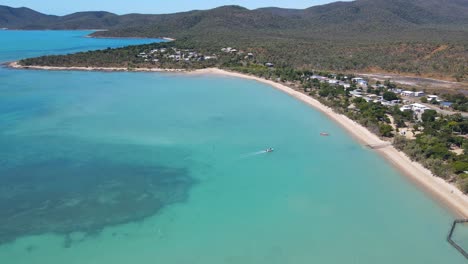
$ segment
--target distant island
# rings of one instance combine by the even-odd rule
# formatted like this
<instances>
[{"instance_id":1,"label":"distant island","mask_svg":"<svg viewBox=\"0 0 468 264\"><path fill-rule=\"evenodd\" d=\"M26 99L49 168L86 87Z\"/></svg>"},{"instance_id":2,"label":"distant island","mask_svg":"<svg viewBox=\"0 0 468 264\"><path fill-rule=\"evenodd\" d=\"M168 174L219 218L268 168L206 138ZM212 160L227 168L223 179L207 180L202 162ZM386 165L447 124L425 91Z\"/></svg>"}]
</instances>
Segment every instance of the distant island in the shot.
<instances>
[{"instance_id":1,"label":"distant island","mask_svg":"<svg viewBox=\"0 0 468 264\"><path fill-rule=\"evenodd\" d=\"M380 137L367 147L377 150L391 145L438 176L460 188L464 193L468 193L468 98L462 93L452 90L413 88L387 80L379 81L360 76L354 72L389 72L447 79L466 85L468 58L465 48L468 44L468 2L458 0L440 1L398 0L359 0L352 2L339 2L302 10L271 8L251 10L236 6L227 6L205 11L196 11L167 15L133 15L119 16L105 12L79 13L68 16L47 18L43 24L37 23L36 28L106 28L110 30L94 32L92 37L172 37L174 41L128 47L24 59L10 65L22 68L67 70L172 71L193 71L198 69L217 68L289 87L294 91L294 96L306 101L314 98L337 114L355 121ZM30 29L29 23L10 22L0 26ZM23 15L33 11L22 9Z\"/></svg>"}]
</instances>

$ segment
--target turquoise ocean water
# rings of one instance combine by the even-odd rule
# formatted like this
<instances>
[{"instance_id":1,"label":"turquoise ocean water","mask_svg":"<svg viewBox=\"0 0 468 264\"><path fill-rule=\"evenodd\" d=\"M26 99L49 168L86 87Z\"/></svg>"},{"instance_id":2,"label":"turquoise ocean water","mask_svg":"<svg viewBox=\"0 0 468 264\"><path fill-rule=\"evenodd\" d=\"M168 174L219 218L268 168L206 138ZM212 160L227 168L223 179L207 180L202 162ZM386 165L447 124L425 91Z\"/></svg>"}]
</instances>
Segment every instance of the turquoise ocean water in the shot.
<instances>
[{"instance_id":1,"label":"turquoise ocean water","mask_svg":"<svg viewBox=\"0 0 468 264\"><path fill-rule=\"evenodd\" d=\"M248 80L226 77L155 73L52 72L0 68L0 263L75 263L79 264L104 263L197 263L204 264L227 263L389 263L467 263L465 259L444 240L455 216L415 186L380 157L356 142L337 125L315 110L266 85ZM60 53L141 43L149 40L84 39L87 31L0 31L0 62L36 55ZM320 131L329 131L331 137L319 137ZM262 153L266 147L275 147L274 153ZM466 231L456 237L464 244Z\"/></svg>"}]
</instances>

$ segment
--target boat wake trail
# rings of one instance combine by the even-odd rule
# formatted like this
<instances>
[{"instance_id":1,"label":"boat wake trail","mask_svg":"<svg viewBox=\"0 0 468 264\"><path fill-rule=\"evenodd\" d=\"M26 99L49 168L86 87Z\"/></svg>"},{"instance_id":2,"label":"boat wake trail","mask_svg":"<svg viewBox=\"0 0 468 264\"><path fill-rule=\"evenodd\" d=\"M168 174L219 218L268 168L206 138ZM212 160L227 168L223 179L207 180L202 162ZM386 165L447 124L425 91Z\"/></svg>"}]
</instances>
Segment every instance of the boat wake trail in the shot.
<instances>
[{"instance_id":1,"label":"boat wake trail","mask_svg":"<svg viewBox=\"0 0 468 264\"><path fill-rule=\"evenodd\" d=\"M261 150L263 151L259 151L246 154L240 157L242 158L246 158L258 155L267 153L267 151L265 150Z\"/></svg>"}]
</instances>

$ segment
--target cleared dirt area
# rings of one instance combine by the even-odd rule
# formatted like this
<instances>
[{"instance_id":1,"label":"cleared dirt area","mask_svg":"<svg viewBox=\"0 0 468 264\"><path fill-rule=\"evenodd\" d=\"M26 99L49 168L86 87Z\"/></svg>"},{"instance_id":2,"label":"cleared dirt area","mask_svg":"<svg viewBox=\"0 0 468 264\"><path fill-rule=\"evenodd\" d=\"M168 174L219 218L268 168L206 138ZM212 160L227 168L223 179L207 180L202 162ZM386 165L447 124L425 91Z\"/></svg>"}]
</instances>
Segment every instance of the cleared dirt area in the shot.
<instances>
[{"instance_id":1,"label":"cleared dirt area","mask_svg":"<svg viewBox=\"0 0 468 264\"><path fill-rule=\"evenodd\" d=\"M461 82L457 82L441 80L436 79L419 77L411 76L406 76L397 74L385 73L362 73L358 76L363 76L373 80L378 80L382 82L389 79L393 82L400 84L404 86L420 88L421 89L425 89L429 91L434 91L443 92L441 91L450 92L461 92L468 95L468 81Z\"/></svg>"}]
</instances>

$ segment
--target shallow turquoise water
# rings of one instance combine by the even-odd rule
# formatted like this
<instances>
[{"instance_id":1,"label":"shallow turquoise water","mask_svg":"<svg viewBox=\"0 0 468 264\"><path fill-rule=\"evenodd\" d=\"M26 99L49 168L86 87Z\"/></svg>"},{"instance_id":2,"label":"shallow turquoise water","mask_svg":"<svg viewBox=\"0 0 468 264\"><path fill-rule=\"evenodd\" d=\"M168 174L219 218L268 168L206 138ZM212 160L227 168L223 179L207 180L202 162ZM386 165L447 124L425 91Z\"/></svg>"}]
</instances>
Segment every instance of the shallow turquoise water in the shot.
<instances>
[{"instance_id":1,"label":"shallow turquoise water","mask_svg":"<svg viewBox=\"0 0 468 264\"><path fill-rule=\"evenodd\" d=\"M37 56L55 54L65 54L83 51L101 49L109 47L114 48L132 45L144 44L154 42L160 42L163 40L157 39L101 39L87 38L86 36L92 33L93 31L32 31L0 30L0 62L2 62Z\"/></svg>"},{"instance_id":2,"label":"shallow turquoise water","mask_svg":"<svg viewBox=\"0 0 468 264\"><path fill-rule=\"evenodd\" d=\"M55 72L0 69L0 188L2 220L8 224L2 234L18 235L15 240L0 244L0 259L14 263L321 263L466 263L465 259L444 240L454 216L422 192L377 155L357 143L338 126L316 111L266 85L247 80L215 76L188 76L180 74L137 73ZM91 41L54 32L58 47L34 45L35 52L59 53L64 49L79 49L80 41ZM20 58L14 46L1 47L3 60ZM277 150L268 154L258 152L270 146ZM319 137L321 131L329 131L332 137Z\"/></svg>"}]
</instances>

